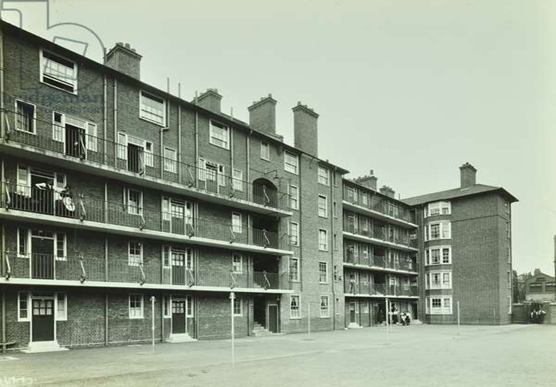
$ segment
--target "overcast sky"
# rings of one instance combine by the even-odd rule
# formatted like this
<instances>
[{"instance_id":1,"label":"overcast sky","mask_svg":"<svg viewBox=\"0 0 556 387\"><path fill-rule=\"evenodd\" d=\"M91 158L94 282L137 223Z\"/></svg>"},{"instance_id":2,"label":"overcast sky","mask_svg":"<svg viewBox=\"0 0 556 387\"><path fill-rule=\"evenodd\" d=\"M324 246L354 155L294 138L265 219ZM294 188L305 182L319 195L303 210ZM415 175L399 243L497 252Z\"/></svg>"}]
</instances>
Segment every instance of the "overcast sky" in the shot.
<instances>
[{"instance_id":1,"label":"overcast sky","mask_svg":"<svg viewBox=\"0 0 556 387\"><path fill-rule=\"evenodd\" d=\"M361 1L317 0L152 1L51 0L51 23L70 22L84 24L97 34L108 49L117 41L128 42L142 55L142 80L166 90L166 78L171 78L171 92L177 94L178 81L182 84L182 97L191 101L197 89L218 88L223 97L223 110L248 122L247 105L271 92L278 101L277 131L293 144L293 118L291 109L299 100L319 112L319 156L352 171L349 177L362 175L373 169L381 184L391 185L403 198L459 186L459 165L470 161L478 170L478 182L506 188L521 201L513 206L514 267L519 273L539 268L553 275L553 236L556 232L556 186L554 179L556 136L556 49L556 2L531 0L468 1L372 0ZM51 37L53 31L45 32L44 3L24 6L4 1L23 10L23 28ZM59 27L56 35L87 38L78 27ZM90 45L87 55L100 60L100 45Z\"/></svg>"}]
</instances>

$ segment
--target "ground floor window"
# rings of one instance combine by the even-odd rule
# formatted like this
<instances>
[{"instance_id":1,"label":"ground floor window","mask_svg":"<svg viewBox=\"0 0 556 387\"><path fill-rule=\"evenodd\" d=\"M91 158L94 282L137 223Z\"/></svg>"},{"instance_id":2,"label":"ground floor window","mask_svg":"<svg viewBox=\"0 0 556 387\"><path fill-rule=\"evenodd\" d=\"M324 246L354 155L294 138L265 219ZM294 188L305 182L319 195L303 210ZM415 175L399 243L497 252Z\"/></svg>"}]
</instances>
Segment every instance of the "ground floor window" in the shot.
<instances>
[{"instance_id":1,"label":"ground floor window","mask_svg":"<svg viewBox=\"0 0 556 387\"><path fill-rule=\"evenodd\" d=\"M329 309L329 296L321 296L320 307L320 317L323 318L327 318L330 316Z\"/></svg>"},{"instance_id":2,"label":"ground floor window","mask_svg":"<svg viewBox=\"0 0 556 387\"><path fill-rule=\"evenodd\" d=\"M426 298L426 313L428 314L445 315L452 314L452 297L450 296L448 297L445 296L441 297L434 297Z\"/></svg>"},{"instance_id":3,"label":"ground floor window","mask_svg":"<svg viewBox=\"0 0 556 387\"><path fill-rule=\"evenodd\" d=\"M291 295L290 298L290 318L292 319L296 319L301 318L300 301L300 296L298 295Z\"/></svg>"},{"instance_id":4,"label":"ground floor window","mask_svg":"<svg viewBox=\"0 0 556 387\"><path fill-rule=\"evenodd\" d=\"M25 292L19 292L18 295L18 321L28 321L30 320L29 315L29 293Z\"/></svg>"},{"instance_id":5,"label":"ground floor window","mask_svg":"<svg viewBox=\"0 0 556 387\"><path fill-rule=\"evenodd\" d=\"M233 310L234 316L242 316L242 310L243 302L242 298L236 296L233 300Z\"/></svg>"},{"instance_id":6,"label":"ground floor window","mask_svg":"<svg viewBox=\"0 0 556 387\"><path fill-rule=\"evenodd\" d=\"M164 318L170 318L171 316L171 297L169 296L164 296L163 303L163 314Z\"/></svg>"},{"instance_id":7,"label":"ground floor window","mask_svg":"<svg viewBox=\"0 0 556 387\"><path fill-rule=\"evenodd\" d=\"M65 293L57 293L56 296L56 320L60 321L64 321L67 320L67 294Z\"/></svg>"},{"instance_id":8,"label":"ground floor window","mask_svg":"<svg viewBox=\"0 0 556 387\"><path fill-rule=\"evenodd\" d=\"M129 299L129 318L132 319L142 319L143 317L143 296L139 294L130 294Z\"/></svg>"},{"instance_id":9,"label":"ground floor window","mask_svg":"<svg viewBox=\"0 0 556 387\"><path fill-rule=\"evenodd\" d=\"M194 315L193 298L190 294L186 299L187 300L186 305L187 303L187 317L193 317Z\"/></svg>"}]
</instances>

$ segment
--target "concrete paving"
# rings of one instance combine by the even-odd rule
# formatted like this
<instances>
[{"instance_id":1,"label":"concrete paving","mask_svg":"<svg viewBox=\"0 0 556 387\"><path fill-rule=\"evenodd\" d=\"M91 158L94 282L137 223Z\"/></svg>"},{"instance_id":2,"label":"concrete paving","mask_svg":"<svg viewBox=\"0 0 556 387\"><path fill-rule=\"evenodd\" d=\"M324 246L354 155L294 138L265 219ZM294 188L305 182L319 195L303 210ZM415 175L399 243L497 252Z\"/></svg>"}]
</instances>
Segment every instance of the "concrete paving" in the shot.
<instances>
[{"instance_id":1,"label":"concrete paving","mask_svg":"<svg viewBox=\"0 0 556 387\"><path fill-rule=\"evenodd\" d=\"M74 386L247 386L266 387L291 385L296 386L429 386L556 386L556 326L542 325L478 326L463 326L458 333L456 326L438 326L421 325L407 327L393 326L387 340L385 327L379 327L345 331L312 333L310 340L306 334L294 334L272 337L236 339L235 365L231 364L230 340L207 341L173 344L157 344L154 353L149 345L74 350L52 353L26 354L14 352L0 357L0 387L31 385Z\"/></svg>"}]
</instances>

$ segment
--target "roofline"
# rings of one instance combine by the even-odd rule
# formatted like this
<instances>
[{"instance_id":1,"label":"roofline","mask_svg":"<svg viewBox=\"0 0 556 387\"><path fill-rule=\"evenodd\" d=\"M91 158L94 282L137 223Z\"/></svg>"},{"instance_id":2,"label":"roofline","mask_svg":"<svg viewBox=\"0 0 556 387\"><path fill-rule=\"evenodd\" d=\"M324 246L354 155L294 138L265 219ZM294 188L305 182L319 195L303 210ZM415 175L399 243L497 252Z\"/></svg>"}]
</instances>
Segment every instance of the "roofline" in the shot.
<instances>
[{"instance_id":1,"label":"roofline","mask_svg":"<svg viewBox=\"0 0 556 387\"><path fill-rule=\"evenodd\" d=\"M308 156L328 166L333 167L344 174L349 173L349 171L327 161L314 156L302 150L277 139L271 135L265 133L254 129L242 121L233 119L233 118L224 114L220 114L204 108L196 104L183 99L142 81L89 58L57 44L5 21L0 18L0 26L2 30L6 29L22 38L34 41L48 49L62 51L63 55L77 60L103 72L122 79L167 99L184 105L192 110L201 112L209 117L223 120L229 125L233 125L249 132L254 132L268 140L274 143L279 144L289 149Z\"/></svg>"},{"instance_id":2,"label":"roofline","mask_svg":"<svg viewBox=\"0 0 556 387\"><path fill-rule=\"evenodd\" d=\"M492 193L500 193L509 198L512 204L519 201L516 197L511 194L505 189L501 187L497 187L497 188L486 191L484 191L449 197L442 199L428 200L424 200L418 203L414 204L410 204L405 201L420 197L418 196L411 198L402 199L402 201L411 207L416 207L425 204L442 200L452 200L466 197ZM428 194L422 195L423 196L430 195ZM439 193L444 191L439 191Z\"/></svg>"},{"instance_id":3,"label":"roofline","mask_svg":"<svg viewBox=\"0 0 556 387\"><path fill-rule=\"evenodd\" d=\"M376 194L384 198L386 198L394 201L400 204L402 204L408 207L413 207L402 200L396 199L384 194L378 190L375 190L352 180L343 177L343 181L357 186L360 188L366 189L367 191L371 191Z\"/></svg>"}]
</instances>

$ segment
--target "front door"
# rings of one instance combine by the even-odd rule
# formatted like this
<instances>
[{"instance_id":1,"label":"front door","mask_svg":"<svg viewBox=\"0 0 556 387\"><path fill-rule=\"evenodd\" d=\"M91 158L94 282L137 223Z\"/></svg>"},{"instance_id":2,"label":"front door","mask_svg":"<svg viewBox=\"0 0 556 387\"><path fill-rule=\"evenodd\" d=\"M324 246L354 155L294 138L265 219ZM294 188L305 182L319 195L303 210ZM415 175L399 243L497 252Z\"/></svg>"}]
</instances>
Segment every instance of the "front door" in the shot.
<instances>
[{"instance_id":1,"label":"front door","mask_svg":"<svg viewBox=\"0 0 556 387\"><path fill-rule=\"evenodd\" d=\"M185 235L185 224L184 220L185 212L185 208L184 204L172 201L171 204L171 233Z\"/></svg>"},{"instance_id":2,"label":"front door","mask_svg":"<svg viewBox=\"0 0 556 387\"><path fill-rule=\"evenodd\" d=\"M142 147L129 143L127 147L127 151L128 169L129 171L139 173L143 173L144 169L143 160L143 153L144 149Z\"/></svg>"},{"instance_id":3,"label":"front door","mask_svg":"<svg viewBox=\"0 0 556 387\"><path fill-rule=\"evenodd\" d=\"M278 305L274 304L270 304L268 307L268 315L269 323L268 330L273 333L278 333Z\"/></svg>"},{"instance_id":4,"label":"front door","mask_svg":"<svg viewBox=\"0 0 556 387\"><path fill-rule=\"evenodd\" d=\"M31 248L31 268L32 278L37 279L54 279L54 238L52 233L43 231L34 230L32 231Z\"/></svg>"},{"instance_id":5,"label":"front door","mask_svg":"<svg viewBox=\"0 0 556 387\"><path fill-rule=\"evenodd\" d=\"M349 305L349 309L350 323L356 323L356 306L355 302L350 302Z\"/></svg>"},{"instance_id":6,"label":"front door","mask_svg":"<svg viewBox=\"0 0 556 387\"><path fill-rule=\"evenodd\" d=\"M172 334L178 334L185 333L186 315L185 316L186 310L186 304L185 300L172 300Z\"/></svg>"},{"instance_id":7,"label":"front door","mask_svg":"<svg viewBox=\"0 0 556 387\"><path fill-rule=\"evenodd\" d=\"M36 172L31 174L31 200L32 206L31 210L34 212L53 215L54 213L54 179L53 175L48 175L45 173Z\"/></svg>"},{"instance_id":8,"label":"front door","mask_svg":"<svg viewBox=\"0 0 556 387\"><path fill-rule=\"evenodd\" d=\"M70 125L66 124L65 133L65 153L70 156L82 158L86 158L85 137L85 133L84 129L80 128Z\"/></svg>"},{"instance_id":9,"label":"front door","mask_svg":"<svg viewBox=\"0 0 556 387\"><path fill-rule=\"evenodd\" d=\"M172 251L171 262L172 260L172 284L177 285L185 285L185 260L186 256L184 251Z\"/></svg>"},{"instance_id":10,"label":"front door","mask_svg":"<svg viewBox=\"0 0 556 387\"><path fill-rule=\"evenodd\" d=\"M32 342L45 341L54 341L54 299L32 299Z\"/></svg>"}]
</instances>

